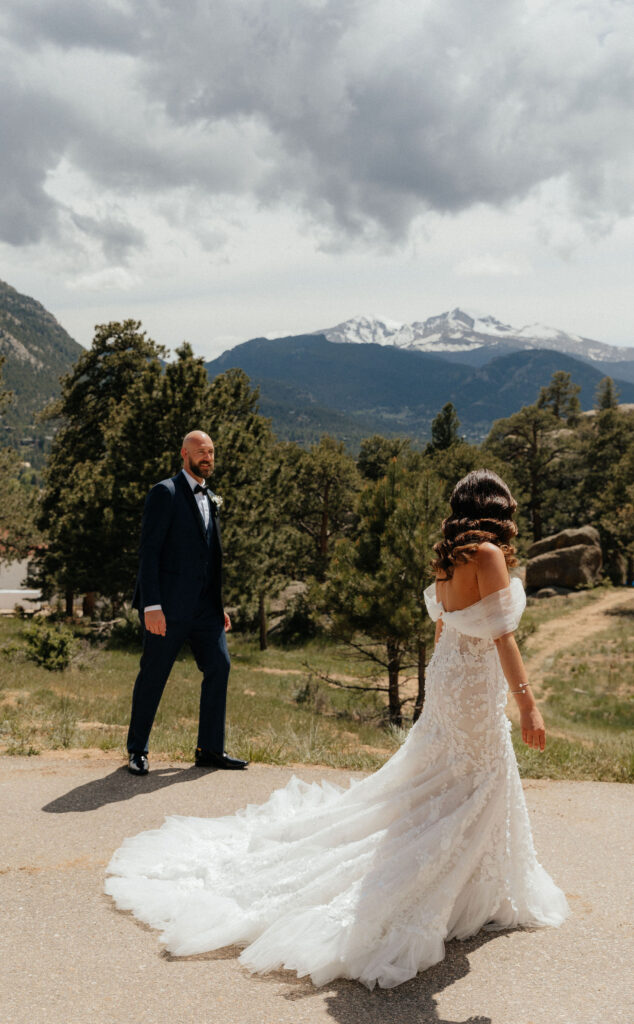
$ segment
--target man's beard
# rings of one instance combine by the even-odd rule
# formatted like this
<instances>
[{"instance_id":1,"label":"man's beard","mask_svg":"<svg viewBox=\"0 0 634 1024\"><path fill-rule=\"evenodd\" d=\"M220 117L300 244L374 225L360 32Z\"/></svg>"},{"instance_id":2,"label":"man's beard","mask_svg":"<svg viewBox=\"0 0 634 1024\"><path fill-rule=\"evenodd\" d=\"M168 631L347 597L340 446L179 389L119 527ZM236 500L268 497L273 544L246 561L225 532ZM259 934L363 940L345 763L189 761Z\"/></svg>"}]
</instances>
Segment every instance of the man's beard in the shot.
<instances>
[{"instance_id":1,"label":"man's beard","mask_svg":"<svg viewBox=\"0 0 634 1024\"><path fill-rule=\"evenodd\" d=\"M196 463L190 459L189 468L192 474L201 478L206 479L210 476L213 471L213 467L211 465L203 466L200 463Z\"/></svg>"}]
</instances>

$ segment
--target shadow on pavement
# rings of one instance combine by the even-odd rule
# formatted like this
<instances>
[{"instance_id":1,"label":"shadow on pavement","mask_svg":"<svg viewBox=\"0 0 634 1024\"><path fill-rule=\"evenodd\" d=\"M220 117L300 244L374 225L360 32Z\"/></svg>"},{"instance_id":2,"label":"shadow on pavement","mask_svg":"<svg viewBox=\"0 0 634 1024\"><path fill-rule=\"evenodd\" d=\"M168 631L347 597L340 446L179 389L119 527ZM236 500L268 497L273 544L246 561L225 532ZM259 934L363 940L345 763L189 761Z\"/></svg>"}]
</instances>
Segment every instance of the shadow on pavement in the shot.
<instances>
[{"instance_id":1,"label":"shadow on pavement","mask_svg":"<svg viewBox=\"0 0 634 1024\"><path fill-rule=\"evenodd\" d=\"M438 1014L436 998L438 994L466 976L470 970L468 955L487 942L501 938L500 933L481 933L463 942L455 940L446 944L446 954L444 960L397 987L389 990L375 988L371 993L358 984L342 981L335 982L330 986L326 1001L329 1016L339 1024L416 1024L492 1024L492 1018L477 1014L464 1018L447 1018Z\"/></svg>"},{"instance_id":2,"label":"shadow on pavement","mask_svg":"<svg viewBox=\"0 0 634 1024\"><path fill-rule=\"evenodd\" d=\"M449 1019L438 1015L435 996L466 976L470 970L468 956L486 943L494 940L501 941L514 930L506 932L482 932L464 941L453 940L447 943L445 957L441 962L421 973L415 978L393 989L376 988L371 992L358 982L338 979L323 987L328 1015L339 1024L492 1024L492 1017L481 1015L472 1015L465 1019ZM282 997L292 1003L315 996L318 991L308 977L296 978L289 971L279 970L263 975L252 975L254 981L287 985ZM239 956L241 948L234 946L181 959L164 951L162 956L171 961L201 961L233 959Z\"/></svg>"},{"instance_id":3,"label":"shadow on pavement","mask_svg":"<svg viewBox=\"0 0 634 1024\"><path fill-rule=\"evenodd\" d=\"M109 775L84 784L73 789L45 805L42 810L49 813L60 813L93 811L105 805L131 799L143 793L150 793L178 783L195 781L210 772L190 765L186 768L163 768L153 769L148 775L138 777L131 774L125 766L121 766Z\"/></svg>"}]
</instances>

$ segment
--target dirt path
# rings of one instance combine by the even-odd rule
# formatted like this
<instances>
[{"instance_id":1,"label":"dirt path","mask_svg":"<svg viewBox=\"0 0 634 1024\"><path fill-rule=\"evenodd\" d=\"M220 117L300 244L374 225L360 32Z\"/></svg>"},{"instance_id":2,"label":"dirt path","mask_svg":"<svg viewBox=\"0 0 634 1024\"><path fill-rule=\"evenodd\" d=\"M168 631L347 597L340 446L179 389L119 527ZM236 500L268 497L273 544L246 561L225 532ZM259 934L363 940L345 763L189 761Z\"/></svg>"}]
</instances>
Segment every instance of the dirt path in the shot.
<instances>
[{"instance_id":1,"label":"dirt path","mask_svg":"<svg viewBox=\"0 0 634 1024\"><path fill-rule=\"evenodd\" d=\"M607 593L596 601L540 625L534 634L527 639L524 659L531 682L539 693L545 673L549 668L554 656L564 650L571 648L592 636L601 632L614 623L613 611L620 606L634 612L634 590L627 590L620 588Z\"/></svg>"}]
</instances>

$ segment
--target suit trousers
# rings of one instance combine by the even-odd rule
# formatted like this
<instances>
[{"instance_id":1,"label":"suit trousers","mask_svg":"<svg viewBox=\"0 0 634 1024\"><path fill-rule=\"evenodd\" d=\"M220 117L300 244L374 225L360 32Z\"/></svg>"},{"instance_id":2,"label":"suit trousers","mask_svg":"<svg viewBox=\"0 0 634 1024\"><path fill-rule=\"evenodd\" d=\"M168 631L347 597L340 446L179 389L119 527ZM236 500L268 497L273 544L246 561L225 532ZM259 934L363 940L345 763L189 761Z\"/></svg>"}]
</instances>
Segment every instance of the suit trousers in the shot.
<instances>
[{"instance_id":1,"label":"suit trousers","mask_svg":"<svg viewBox=\"0 0 634 1024\"><path fill-rule=\"evenodd\" d=\"M189 642L198 667L202 673L197 746L204 750L220 753L224 750L226 699L230 660L224 627L224 615L207 599L202 597L192 618L185 621L167 620L165 637L143 630L143 650L139 671L133 690L131 719L127 742L128 753L147 753L150 733L163 692L175 660L185 641Z\"/></svg>"}]
</instances>

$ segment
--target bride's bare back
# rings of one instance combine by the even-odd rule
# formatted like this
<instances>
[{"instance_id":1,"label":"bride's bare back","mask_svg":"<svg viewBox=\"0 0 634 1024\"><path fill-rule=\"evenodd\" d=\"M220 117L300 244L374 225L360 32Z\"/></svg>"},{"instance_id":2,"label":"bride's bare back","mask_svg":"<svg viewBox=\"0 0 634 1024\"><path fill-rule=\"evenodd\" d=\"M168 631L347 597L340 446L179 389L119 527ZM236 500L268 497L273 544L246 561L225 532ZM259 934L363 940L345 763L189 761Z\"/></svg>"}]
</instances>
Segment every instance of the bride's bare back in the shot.
<instances>
[{"instance_id":1,"label":"bride's bare back","mask_svg":"<svg viewBox=\"0 0 634 1024\"><path fill-rule=\"evenodd\" d=\"M436 579L436 594L446 611L455 611L463 609L475 603L485 596L509 585L509 577L503 552L495 545L486 541L478 546L478 550L472 559L465 563L459 563L455 566L451 580Z\"/></svg>"}]
</instances>

